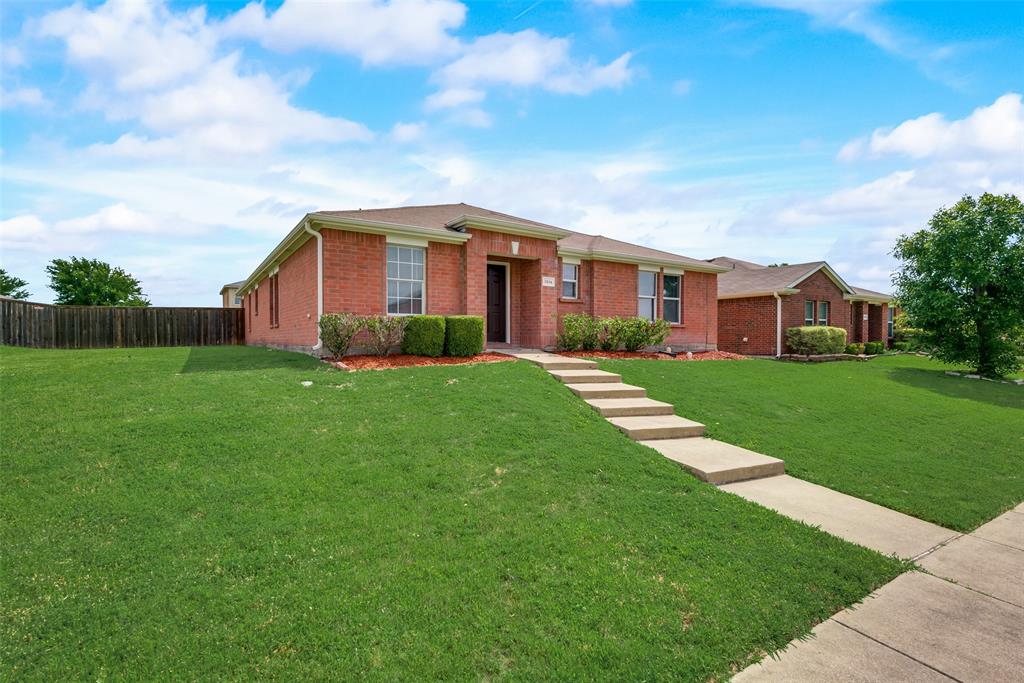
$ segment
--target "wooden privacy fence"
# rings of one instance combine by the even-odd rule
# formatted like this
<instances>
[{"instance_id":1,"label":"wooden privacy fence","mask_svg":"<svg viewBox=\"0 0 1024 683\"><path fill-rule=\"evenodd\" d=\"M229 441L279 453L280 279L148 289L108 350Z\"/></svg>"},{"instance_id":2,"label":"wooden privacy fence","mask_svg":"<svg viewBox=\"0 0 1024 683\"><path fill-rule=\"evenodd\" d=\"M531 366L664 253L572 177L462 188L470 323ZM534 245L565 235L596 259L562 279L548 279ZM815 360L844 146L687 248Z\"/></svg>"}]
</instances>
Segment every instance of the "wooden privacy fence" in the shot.
<instances>
[{"instance_id":1,"label":"wooden privacy fence","mask_svg":"<svg viewBox=\"0 0 1024 683\"><path fill-rule=\"evenodd\" d=\"M244 344L244 309L222 308L72 306L58 306L0 298L0 344L40 348L62 348L66 349Z\"/></svg>"}]
</instances>

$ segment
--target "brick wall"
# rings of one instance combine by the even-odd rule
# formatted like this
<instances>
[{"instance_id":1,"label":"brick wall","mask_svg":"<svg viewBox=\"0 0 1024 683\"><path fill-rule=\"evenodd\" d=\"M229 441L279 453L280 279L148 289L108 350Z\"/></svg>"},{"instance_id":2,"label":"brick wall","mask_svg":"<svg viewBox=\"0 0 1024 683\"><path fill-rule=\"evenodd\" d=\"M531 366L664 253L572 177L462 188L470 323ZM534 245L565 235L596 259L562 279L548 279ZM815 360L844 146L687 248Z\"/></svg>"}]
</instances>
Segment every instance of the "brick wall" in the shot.
<instances>
[{"instance_id":1,"label":"brick wall","mask_svg":"<svg viewBox=\"0 0 1024 683\"><path fill-rule=\"evenodd\" d=\"M269 278L265 278L260 281L256 290L245 297L244 304L246 308L246 343L250 344L289 347L303 346L310 347L316 343L317 332L316 271L316 240L311 238L279 266L278 279L280 309L279 314L279 326L271 328L271 308ZM255 310L255 299L259 295L259 314Z\"/></svg>"},{"instance_id":2,"label":"brick wall","mask_svg":"<svg viewBox=\"0 0 1024 683\"><path fill-rule=\"evenodd\" d=\"M748 355L774 356L776 352L776 313L777 303L774 297L748 297L735 299L723 299L718 302L718 346L720 350Z\"/></svg>"},{"instance_id":3,"label":"brick wall","mask_svg":"<svg viewBox=\"0 0 1024 683\"><path fill-rule=\"evenodd\" d=\"M558 318L570 313L583 313L599 317L635 317L638 312L638 265L596 260L583 260L579 268L578 300L558 298ZM682 278L682 324L673 326L664 344L676 350L712 350L717 348L717 275L708 273L686 272ZM662 274L658 274L656 313L659 317L663 314L663 295ZM561 294L561 259L558 268L558 290Z\"/></svg>"},{"instance_id":4,"label":"brick wall","mask_svg":"<svg viewBox=\"0 0 1024 683\"><path fill-rule=\"evenodd\" d=\"M464 293L465 289L463 256L464 252L462 245L449 243L429 242L426 254L426 313L437 315L448 315L463 314L465 301Z\"/></svg>"},{"instance_id":5,"label":"brick wall","mask_svg":"<svg viewBox=\"0 0 1024 683\"><path fill-rule=\"evenodd\" d=\"M851 308L848 302L844 300L842 291L823 271L819 270L795 286L801 292L783 298L782 316L783 320L783 335L789 327L798 327L804 325L804 310L805 302L809 300L818 301L830 301L829 326L839 327L847 330L847 338L850 339L851 323Z\"/></svg>"},{"instance_id":6,"label":"brick wall","mask_svg":"<svg viewBox=\"0 0 1024 683\"><path fill-rule=\"evenodd\" d=\"M872 304L869 306L868 341L887 341L887 320L888 304Z\"/></svg>"}]
</instances>

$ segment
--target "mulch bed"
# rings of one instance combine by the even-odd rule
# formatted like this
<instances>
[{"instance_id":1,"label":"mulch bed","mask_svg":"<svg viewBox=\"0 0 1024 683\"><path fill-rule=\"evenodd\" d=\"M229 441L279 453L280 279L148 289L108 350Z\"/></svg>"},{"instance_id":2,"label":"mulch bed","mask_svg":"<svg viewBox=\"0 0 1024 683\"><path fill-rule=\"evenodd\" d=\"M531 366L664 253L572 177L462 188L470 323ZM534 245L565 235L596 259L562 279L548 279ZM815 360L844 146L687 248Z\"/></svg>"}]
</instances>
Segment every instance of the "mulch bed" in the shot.
<instances>
[{"instance_id":1,"label":"mulch bed","mask_svg":"<svg viewBox=\"0 0 1024 683\"><path fill-rule=\"evenodd\" d=\"M729 352L719 351L693 352L691 357L687 357L685 351L674 357L664 353L650 352L604 351L577 351L575 352L559 352L560 355L577 358L631 359L671 360L684 361L736 360L746 360L745 356Z\"/></svg>"},{"instance_id":2,"label":"mulch bed","mask_svg":"<svg viewBox=\"0 0 1024 683\"><path fill-rule=\"evenodd\" d=\"M513 357L498 353L483 353L474 356L464 357L436 357L409 355L391 355L383 357L372 355L356 355L346 356L342 359L324 359L330 364L338 369L350 371L361 370L379 370L409 367L448 365L457 365L511 361L517 360Z\"/></svg>"}]
</instances>

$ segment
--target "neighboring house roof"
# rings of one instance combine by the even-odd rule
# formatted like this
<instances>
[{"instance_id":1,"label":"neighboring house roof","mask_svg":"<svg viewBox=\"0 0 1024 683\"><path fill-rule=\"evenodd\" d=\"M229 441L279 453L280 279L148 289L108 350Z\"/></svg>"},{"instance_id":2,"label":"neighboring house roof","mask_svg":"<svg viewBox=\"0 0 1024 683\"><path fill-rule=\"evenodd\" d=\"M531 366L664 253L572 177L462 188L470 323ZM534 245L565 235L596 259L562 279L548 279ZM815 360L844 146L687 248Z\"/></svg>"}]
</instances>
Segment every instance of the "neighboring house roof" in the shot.
<instances>
[{"instance_id":1,"label":"neighboring house roof","mask_svg":"<svg viewBox=\"0 0 1024 683\"><path fill-rule=\"evenodd\" d=\"M728 268L707 262L600 236L587 235L547 224L464 203L372 209L318 211L305 216L239 287L244 292L276 264L282 261L310 236L304 231L308 220L322 226L382 234L393 234L433 241L464 242L470 238L464 229L473 227L557 240L560 254L571 256L682 268L706 272L723 272Z\"/></svg>"},{"instance_id":2,"label":"neighboring house roof","mask_svg":"<svg viewBox=\"0 0 1024 683\"><path fill-rule=\"evenodd\" d=\"M864 288L857 287L853 287L854 293L852 296L848 296L845 298L852 300L860 300L872 302L882 302L886 303L890 302L894 299L891 295L882 293Z\"/></svg>"},{"instance_id":3,"label":"neighboring house roof","mask_svg":"<svg viewBox=\"0 0 1024 683\"><path fill-rule=\"evenodd\" d=\"M782 295L797 293L798 285L820 269L848 296L855 295L854 289L849 285L824 261L814 262L781 266L762 266L748 262L738 262L746 265L736 265L729 271L718 275L718 298L736 298L771 295L775 293ZM724 257L720 257L712 261L737 261Z\"/></svg>"},{"instance_id":4,"label":"neighboring house roof","mask_svg":"<svg viewBox=\"0 0 1024 683\"><path fill-rule=\"evenodd\" d=\"M712 259L708 259L708 262L732 268L745 268L749 269L754 268L765 268L766 266L752 262L732 258L723 256L719 256Z\"/></svg>"},{"instance_id":5,"label":"neighboring house roof","mask_svg":"<svg viewBox=\"0 0 1024 683\"><path fill-rule=\"evenodd\" d=\"M238 289L245 283L244 279L243 281L239 281L223 285L219 293L223 294L225 290L230 289Z\"/></svg>"}]
</instances>

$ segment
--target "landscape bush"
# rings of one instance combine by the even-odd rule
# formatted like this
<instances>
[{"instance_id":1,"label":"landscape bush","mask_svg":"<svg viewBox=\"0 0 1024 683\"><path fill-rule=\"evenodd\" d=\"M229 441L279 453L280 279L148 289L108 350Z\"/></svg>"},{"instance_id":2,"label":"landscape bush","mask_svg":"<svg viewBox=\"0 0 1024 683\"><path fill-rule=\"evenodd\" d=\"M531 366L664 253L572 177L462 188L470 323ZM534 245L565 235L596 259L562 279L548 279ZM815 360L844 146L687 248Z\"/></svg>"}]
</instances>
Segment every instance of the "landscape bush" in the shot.
<instances>
[{"instance_id":1,"label":"landscape bush","mask_svg":"<svg viewBox=\"0 0 1024 683\"><path fill-rule=\"evenodd\" d=\"M661 344L667 337L670 331L670 324L663 320L650 321L639 317L621 317L599 318L585 314L567 314L562 319L562 332L558 338L558 348L566 351L591 350L614 351L622 349L635 352L645 348Z\"/></svg>"},{"instance_id":2,"label":"landscape bush","mask_svg":"<svg viewBox=\"0 0 1024 683\"><path fill-rule=\"evenodd\" d=\"M436 357L443 355L445 342L445 317L435 315L419 315L407 318L402 344L402 353L406 354Z\"/></svg>"},{"instance_id":3,"label":"landscape bush","mask_svg":"<svg viewBox=\"0 0 1024 683\"><path fill-rule=\"evenodd\" d=\"M864 353L865 349L865 343L853 343L847 345L845 351L847 354L860 355Z\"/></svg>"},{"instance_id":4,"label":"landscape bush","mask_svg":"<svg viewBox=\"0 0 1024 683\"><path fill-rule=\"evenodd\" d=\"M445 355L452 356L472 356L482 352L484 344L484 322L481 316L472 316L460 315L458 316L446 316L445 321Z\"/></svg>"},{"instance_id":5,"label":"landscape bush","mask_svg":"<svg viewBox=\"0 0 1024 683\"><path fill-rule=\"evenodd\" d=\"M408 318L399 316L369 316L364 319L364 326L368 334L367 348L372 354L380 356L387 356L391 348L401 343Z\"/></svg>"},{"instance_id":6,"label":"landscape bush","mask_svg":"<svg viewBox=\"0 0 1024 683\"><path fill-rule=\"evenodd\" d=\"M885 352L885 343L881 341L874 341L865 343L865 353L868 355L877 355Z\"/></svg>"},{"instance_id":7,"label":"landscape bush","mask_svg":"<svg viewBox=\"0 0 1024 683\"><path fill-rule=\"evenodd\" d=\"M567 314L562 319L562 333L557 336L557 347L562 351L595 350L600 347L605 327L602 320L586 314Z\"/></svg>"},{"instance_id":8,"label":"landscape bush","mask_svg":"<svg viewBox=\"0 0 1024 683\"><path fill-rule=\"evenodd\" d=\"M325 314L320 317L319 323L320 337L323 345L333 357L342 357L347 353L355 336L365 325L364 318L348 313L338 313L336 314Z\"/></svg>"},{"instance_id":9,"label":"landscape bush","mask_svg":"<svg viewBox=\"0 0 1024 683\"><path fill-rule=\"evenodd\" d=\"M900 351L913 351L911 343L907 341L893 341L892 346L893 350Z\"/></svg>"},{"instance_id":10,"label":"landscape bush","mask_svg":"<svg viewBox=\"0 0 1024 683\"><path fill-rule=\"evenodd\" d=\"M842 353L846 349L847 336L846 329L826 326L803 326L786 329L786 342L791 352L803 355L821 355Z\"/></svg>"}]
</instances>

